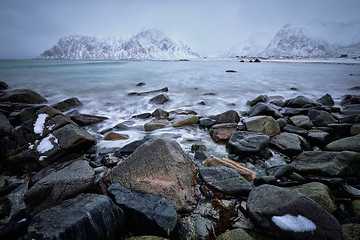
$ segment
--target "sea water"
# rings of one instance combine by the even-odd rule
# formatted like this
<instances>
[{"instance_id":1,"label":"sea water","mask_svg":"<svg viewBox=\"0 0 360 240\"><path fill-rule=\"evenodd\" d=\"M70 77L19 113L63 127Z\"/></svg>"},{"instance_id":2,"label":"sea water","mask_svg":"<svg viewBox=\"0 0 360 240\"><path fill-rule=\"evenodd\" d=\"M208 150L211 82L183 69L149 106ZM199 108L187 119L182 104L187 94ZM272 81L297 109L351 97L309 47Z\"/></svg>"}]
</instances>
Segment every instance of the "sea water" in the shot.
<instances>
[{"instance_id":1,"label":"sea water","mask_svg":"<svg viewBox=\"0 0 360 240\"><path fill-rule=\"evenodd\" d=\"M0 81L5 81L12 89L19 88L25 88L35 90L48 100L49 105L76 96L85 105L78 109L81 113L105 116L110 119L86 129L97 137L99 148L119 148L132 141L140 139L145 136L170 138L179 142L185 150L189 151L192 144L205 144L208 149L207 153L222 157L227 155L224 145L213 143L207 131L192 126L180 128L174 128L170 127L147 133L137 126L143 126L149 119L142 120L132 119L132 116L147 112L152 113L157 107L169 111L179 109L196 111L199 116L208 116L221 113L231 109L238 111L247 110L246 101L252 99L261 94L265 94L277 98L289 99L299 95L303 95L312 99L316 99L328 93L332 96L338 105L343 95L357 93L348 89L360 85L360 65L340 64L296 63L281 63L271 62L251 63L247 62L241 63L235 60L220 61L208 60L186 61L83 61L61 60L0 60ZM129 120L133 121L126 123L133 126L131 130L120 132L129 136L129 140L122 140L111 142L102 140L103 136L100 132L117 124ZM152 94L145 96L129 96L128 93L149 91L159 89L167 86L169 90L166 94L170 97L170 101L162 105L149 104L149 99L157 94ZM137 87L136 83L144 82L145 86ZM225 72L231 69L237 72Z\"/></svg>"}]
</instances>

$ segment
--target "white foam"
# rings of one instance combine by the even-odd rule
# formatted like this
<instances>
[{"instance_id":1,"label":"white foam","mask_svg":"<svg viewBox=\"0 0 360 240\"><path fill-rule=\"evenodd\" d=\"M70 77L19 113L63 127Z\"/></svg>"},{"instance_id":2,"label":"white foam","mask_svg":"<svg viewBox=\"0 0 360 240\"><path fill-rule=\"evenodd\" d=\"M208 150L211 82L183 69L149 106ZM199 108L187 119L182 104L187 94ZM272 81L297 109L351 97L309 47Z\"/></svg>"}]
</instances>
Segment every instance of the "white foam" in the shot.
<instances>
[{"instance_id":1,"label":"white foam","mask_svg":"<svg viewBox=\"0 0 360 240\"><path fill-rule=\"evenodd\" d=\"M48 116L48 114L46 114L42 113L44 114L39 114L37 119L35 123L34 124L34 133L36 134L40 134L42 137L44 126L45 121Z\"/></svg>"},{"instance_id":2,"label":"white foam","mask_svg":"<svg viewBox=\"0 0 360 240\"><path fill-rule=\"evenodd\" d=\"M58 140L53 134L49 134L47 137L43 138L37 147L37 151L41 153L44 153L50 151L54 146L50 140L51 139L53 139L53 143L54 143L58 144Z\"/></svg>"},{"instance_id":3,"label":"white foam","mask_svg":"<svg viewBox=\"0 0 360 240\"><path fill-rule=\"evenodd\" d=\"M287 230L295 232L303 232L312 231L316 229L316 225L309 219L303 216L299 215L295 216L288 214L281 216L274 216L272 217L272 221L279 227L284 230Z\"/></svg>"}]
</instances>

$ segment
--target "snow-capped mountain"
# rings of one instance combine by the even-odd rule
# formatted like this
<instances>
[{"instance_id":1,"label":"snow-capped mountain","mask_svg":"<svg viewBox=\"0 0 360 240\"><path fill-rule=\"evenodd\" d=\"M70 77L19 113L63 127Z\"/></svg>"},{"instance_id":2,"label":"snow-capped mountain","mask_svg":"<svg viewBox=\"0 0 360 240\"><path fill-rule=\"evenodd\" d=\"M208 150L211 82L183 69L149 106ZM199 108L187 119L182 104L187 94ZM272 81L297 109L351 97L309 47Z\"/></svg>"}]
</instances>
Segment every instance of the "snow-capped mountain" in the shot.
<instances>
[{"instance_id":1,"label":"snow-capped mountain","mask_svg":"<svg viewBox=\"0 0 360 240\"><path fill-rule=\"evenodd\" d=\"M155 29L148 30L144 30L128 39L116 38L103 38L79 35L72 35L61 38L55 46L41 54L37 59L78 59L119 60L123 59L150 60L173 60L187 58L200 58L199 54L195 53L187 46L181 42L177 43L168 38L162 31Z\"/></svg>"}]
</instances>

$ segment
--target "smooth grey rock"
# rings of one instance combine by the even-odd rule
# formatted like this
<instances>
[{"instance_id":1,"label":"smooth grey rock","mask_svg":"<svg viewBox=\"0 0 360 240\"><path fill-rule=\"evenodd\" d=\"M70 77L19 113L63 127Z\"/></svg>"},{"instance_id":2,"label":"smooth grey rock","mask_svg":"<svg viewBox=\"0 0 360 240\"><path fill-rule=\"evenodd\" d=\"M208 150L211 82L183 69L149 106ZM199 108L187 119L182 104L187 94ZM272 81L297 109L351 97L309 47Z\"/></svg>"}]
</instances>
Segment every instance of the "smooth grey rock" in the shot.
<instances>
[{"instance_id":1,"label":"smooth grey rock","mask_svg":"<svg viewBox=\"0 0 360 240\"><path fill-rule=\"evenodd\" d=\"M270 143L271 145L275 146L280 149L280 151L284 152L286 154L291 154L289 155L297 154L301 152L305 149L307 149L308 145L303 138L296 134L285 132L271 138Z\"/></svg>"},{"instance_id":2,"label":"smooth grey rock","mask_svg":"<svg viewBox=\"0 0 360 240\"><path fill-rule=\"evenodd\" d=\"M0 101L4 102L8 101L14 103L22 103L35 104L39 104L47 102L47 100L41 96L41 95L36 92L32 90L26 89L14 89L16 90L11 90L6 92L2 95L0 97Z\"/></svg>"},{"instance_id":3,"label":"smooth grey rock","mask_svg":"<svg viewBox=\"0 0 360 240\"><path fill-rule=\"evenodd\" d=\"M209 117L212 119L216 120L217 125L218 124L229 123L238 123L240 120L240 118L237 112L233 110L230 110L223 113Z\"/></svg>"},{"instance_id":4,"label":"smooth grey rock","mask_svg":"<svg viewBox=\"0 0 360 240\"><path fill-rule=\"evenodd\" d=\"M288 124L282 129L285 132L299 134L297 135L306 136L308 133L309 132L304 129L299 127L298 127Z\"/></svg>"},{"instance_id":5,"label":"smooth grey rock","mask_svg":"<svg viewBox=\"0 0 360 240\"><path fill-rule=\"evenodd\" d=\"M158 108L151 114L152 117L161 118L165 118L169 117L169 112L166 111L162 109Z\"/></svg>"},{"instance_id":6,"label":"smooth grey rock","mask_svg":"<svg viewBox=\"0 0 360 240\"><path fill-rule=\"evenodd\" d=\"M307 97L302 96L298 96L292 99L286 100L285 104L289 107L298 108L305 107L303 106L310 104L315 106L320 104L316 102L307 98Z\"/></svg>"},{"instance_id":7,"label":"smooth grey rock","mask_svg":"<svg viewBox=\"0 0 360 240\"><path fill-rule=\"evenodd\" d=\"M350 135L356 135L360 134L360 124L355 124L357 125L353 125L350 129Z\"/></svg>"},{"instance_id":8,"label":"smooth grey rock","mask_svg":"<svg viewBox=\"0 0 360 240\"><path fill-rule=\"evenodd\" d=\"M236 130L237 128L237 124L235 123L225 123L221 124L216 124L212 126L209 130L210 135L215 142L224 140L228 140Z\"/></svg>"},{"instance_id":9,"label":"smooth grey rock","mask_svg":"<svg viewBox=\"0 0 360 240\"><path fill-rule=\"evenodd\" d=\"M199 122L199 126L203 128L209 128L215 124L216 124L216 120L209 118L200 118Z\"/></svg>"},{"instance_id":10,"label":"smooth grey rock","mask_svg":"<svg viewBox=\"0 0 360 240\"><path fill-rule=\"evenodd\" d=\"M77 107L82 106L84 105L82 103L78 98L74 97L62 101L51 106L54 108L60 111L61 112L65 112Z\"/></svg>"},{"instance_id":11,"label":"smooth grey rock","mask_svg":"<svg viewBox=\"0 0 360 240\"><path fill-rule=\"evenodd\" d=\"M311 122L309 117L304 115L296 115L298 116L294 116L290 117L291 122L296 126L301 128L308 129L306 130L313 128L313 123Z\"/></svg>"},{"instance_id":12,"label":"smooth grey rock","mask_svg":"<svg viewBox=\"0 0 360 240\"><path fill-rule=\"evenodd\" d=\"M247 101L247 103L246 104L251 106L251 107L255 105L260 102L264 102L264 103L268 102L269 98L267 95L260 95L255 98L251 100Z\"/></svg>"},{"instance_id":13,"label":"smooth grey rock","mask_svg":"<svg viewBox=\"0 0 360 240\"><path fill-rule=\"evenodd\" d=\"M144 124L144 127L145 131L153 131L159 129L164 128L170 125L170 122L168 120L164 119L153 119L153 120Z\"/></svg>"},{"instance_id":14,"label":"smooth grey rock","mask_svg":"<svg viewBox=\"0 0 360 240\"><path fill-rule=\"evenodd\" d=\"M279 118L275 121L277 121L280 127L281 128L285 127L287 124L287 122L285 118Z\"/></svg>"},{"instance_id":15,"label":"smooth grey rock","mask_svg":"<svg viewBox=\"0 0 360 240\"><path fill-rule=\"evenodd\" d=\"M333 99L330 94L327 94L318 99L316 101L323 105L328 106L334 106L334 102Z\"/></svg>"},{"instance_id":16,"label":"smooth grey rock","mask_svg":"<svg viewBox=\"0 0 360 240\"><path fill-rule=\"evenodd\" d=\"M284 116L276 109L263 102L260 102L258 103L252 107L251 108L248 112L249 117L264 115L271 116L275 118L280 118Z\"/></svg>"},{"instance_id":17,"label":"smooth grey rock","mask_svg":"<svg viewBox=\"0 0 360 240\"><path fill-rule=\"evenodd\" d=\"M158 95L150 99L149 102L153 104L164 104L164 103L169 101L170 100L168 96L164 94L159 94L161 95Z\"/></svg>"},{"instance_id":18,"label":"smooth grey rock","mask_svg":"<svg viewBox=\"0 0 360 240\"><path fill-rule=\"evenodd\" d=\"M325 149L331 151L345 151L343 150L349 151L353 151L360 152L360 136L359 134L357 135L345 138L340 139L332 142L327 145L326 145Z\"/></svg>"},{"instance_id":19,"label":"smooth grey rock","mask_svg":"<svg viewBox=\"0 0 360 240\"><path fill-rule=\"evenodd\" d=\"M342 105L340 106L345 106L353 104L359 104L360 102L360 95L346 95L344 96L343 96L342 100L340 104Z\"/></svg>"},{"instance_id":20,"label":"smooth grey rock","mask_svg":"<svg viewBox=\"0 0 360 240\"><path fill-rule=\"evenodd\" d=\"M244 131L237 131L232 134L232 135L228 142L227 147L230 153L234 153L239 155L244 154L261 152L260 151L267 147L270 141L270 137L267 135L263 133L250 132Z\"/></svg>"},{"instance_id":21,"label":"smooth grey rock","mask_svg":"<svg viewBox=\"0 0 360 240\"><path fill-rule=\"evenodd\" d=\"M311 131L313 130L309 131L307 138L310 143L311 144L313 145L322 147L329 143L331 139L331 137L329 133L321 131Z\"/></svg>"},{"instance_id":22,"label":"smooth grey rock","mask_svg":"<svg viewBox=\"0 0 360 240\"><path fill-rule=\"evenodd\" d=\"M341 112L346 115L353 115L360 114L360 104L350 104L343 108Z\"/></svg>"},{"instance_id":23,"label":"smooth grey rock","mask_svg":"<svg viewBox=\"0 0 360 240\"><path fill-rule=\"evenodd\" d=\"M338 122L335 120L331 114L325 111L315 110L311 110L308 112L308 116L311 122L316 126L326 126L329 124Z\"/></svg>"}]
</instances>

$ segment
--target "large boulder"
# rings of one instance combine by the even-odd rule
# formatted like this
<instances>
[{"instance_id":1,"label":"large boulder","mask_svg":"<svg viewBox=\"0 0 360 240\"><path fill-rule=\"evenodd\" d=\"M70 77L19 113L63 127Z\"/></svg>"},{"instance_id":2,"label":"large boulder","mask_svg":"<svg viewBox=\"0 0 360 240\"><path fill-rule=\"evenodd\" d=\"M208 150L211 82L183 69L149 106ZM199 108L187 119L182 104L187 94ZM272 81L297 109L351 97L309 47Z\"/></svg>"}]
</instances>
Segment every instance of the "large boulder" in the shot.
<instances>
[{"instance_id":1,"label":"large boulder","mask_svg":"<svg viewBox=\"0 0 360 240\"><path fill-rule=\"evenodd\" d=\"M342 109L342 113L344 113L346 115L353 115L360 114L360 104L351 104L346 106Z\"/></svg>"},{"instance_id":2,"label":"large boulder","mask_svg":"<svg viewBox=\"0 0 360 240\"><path fill-rule=\"evenodd\" d=\"M281 129L285 132L292 133L294 133L302 136L306 136L308 135L308 131L302 128L288 124L286 125Z\"/></svg>"},{"instance_id":3,"label":"large boulder","mask_svg":"<svg viewBox=\"0 0 360 240\"><path fill-rule=\"evenodd\" d=\"M331 114L325 111L315 110L311 110L308 112L308 116L311 122L316 126L326 126L329 124L338 122L335 120Z\"/></svg>"},{"instance_id":4,"label":"large boulder","mask_svg":"<svg viewBox=\"0 0 360 240\"><path fill-rule=\"evenodd\" d=\"M360 102L360 96L358 95L344 95L342 99L340 104L342 105L340 106L345 106L353 104L359 104Z\"/></svg>"},{"instance_id":5,"label":"large boulder","mask_svg":"<svg viewBox=\"0 0 360 240\"><path fill-rule=\"evenodd\" d=\"M190 158L182 149L179 144L172 140L168 141L163 139L152 139L138 147L131 155L103 177L100 181L100 186L106 194L107 187L114 183L119 183L125 187L147 193L152 193L165 198L174 204L177 211L182 212L187 212L192 210L197 202L196 179L197 171L196 167Z\"/></svg>"},{"instance_id":6,"label":"large boulder","mask_svg":"<svg viewBox=\"0 0 360 240\"><path fill-rule=\"evenodd\" d=\"M10 102L34 104L39 104L47 102L47 100L41 96L41 95L36 92L32 90L26 89L17 89L9 91L8 91L0 95L0 102L4 102L8 101Z\"/></svg>"},{"instance_id":7,"label":"large boulder","mask_svg":"<svg viewBox=\"0 0 360 240\"><path fill-rule=\"evenodd\" d=\"M5 115L0 112L0 140L3 136L4 137L10 134L13 129L13 127L10 123L8 119L7 119Z\"/></svg>"},{"instance_id":8,"label":"large boulder","mask_svg":"<svg viewBox=\"0 0 360 240\"><path fill-rule=\"evenodd\" d=\"M355 151L360 152L360 134L357 135L345 138L340 139L332 142L327 145L326 145L325 149L331 151L345 151L343 150L351 151Z\"/></svg>"},{"instance_id":9,"label":"large boulder","mask_svg":"<svg viewBox=\"0 0 360 240\"><path fill-rule=\"evenodd\" d=\"M337 240L342 238L341 226L335 217L330 214L314 201L308 197L299 192L286 189L270 185L263 185L256 188L251 191L247 201L247 209L251 219L254 221L255 225L270 235L278 239L315 239L319 240L324 239L332 239Z\"/></svg>"},{"instance_id":10,"label":"large boulder","mask_svg":"<svg viewBox=\"0 0 360 240\"><path fill-rule=\"evenodd\" d=\"M331 135L328 133L323 131L317 130L316 131L310 130L308 134L307 139L309 142L309 143L313 145L322 147L329 143L331 140Z\"/></svg>"},{"instance_id":11,"label":"large boulder","mask_svg":"<svg viewBox=\"0 0 360 240\"><path fill-rule=\"evenodd\" d=\"M26 209L27 215L32 216L61 202L62 200L70 198L78 194L83 192L91 187L94 181L95 173L86 160L81 159L73 161L53 165L43 169L42 170L33 177L38 179L37 175L41 176L42 178L32 182L32 185L26 193L24 199L27 207Z\"/></svg>"},{"instance_id":12,"label":"large boulder","mask_svg":"<svg viewBox=\"0 0 360 240\"><path fill-rule=\"evenodd\" d=\"M280 118L284 116L276 109L265 103L261 102L260 102L258 103L252 107L250 109L248 112L249 117L264 115L271 116L275 118Z\"/></svg>"},{"instance_id":13,"label":"large boulder","mask_svg":"<svg viewBox=\"0 0 360 240\"><path fill-rule=\"evenodd\" d=\"M304 150L309 150L309 146L305 139L304 139L300 136L296 134L285 132L271 138L270 143L272 145L278 148L278 149L286 154L288 154L292 155L297 154L303 151Z\"/></svg>"},{"instance_id":14,"label":"large boulder","mask_svg":"<svg viewBox=\"0 0 360 240\"><path fill-rule=\"evenodd\" d=\"M62 101L51 106L54 108L60 111L61 112L65 112L71 110L73 108L78 107L83 105L81 101L78 98L74 97L75 98L70 98Z\"/></svg>"},{"instance_id":15,"label":"large boulder","mask_svg":"<svg viewBox=\"0 0 360 240\"><path fill-rule=\"evenodd\" d=\"M124 187L119 184L112 184L108 189L109 194L113 198L115 203L126 213L126 224L128 230L137 234L142 235L148 234L166 237L170 237L176 227L178 219L177 214L172 203L165 199L153 194L147 193L140 193Z\"/></svg>"},{"instance_id":16,"label":"large boulder","mask_svg":"<svg viewBox=\"0 0 360 240\"><path fill-rule=\"evenodd\" d=\"M295 167L299 173L304 174L317 175L329 177L347 177L356 176L360 169L360 154L355 152L346 151L340 152L330 152L324 151L320 152L314 151L308 151L302 153L295 158L290 164Z\"/></svg>"},{"instance_id":17,"label":"large boulder","mask_svg":"<svg viewBox=\"0 0 360 240\"><path fill-rule=\"evenodd\" d=\"M306 97L302 96L298 96L292 99L287 100L285 103L287 107L300 108L305 106L306 105L313 105L315 106L320 104L315 101L311 100Z\"/></svg>"},{"instance_id":18,"label":"large boulder","mask_svg":"<svg viewBox=\"0 0 360 240\"><path fill-rule=\"evenodd\" d=\"M216 124L212 126L209 130L210 135L215 142L224 140L228 140L236 130L237 128L237 124L235 123L225 123L221 124Z\"/></svg>"},{"instance_id":19,"label":"large boulder","mask_svg":"<svg viewBox=\"0 0 360 240\"><path fill-rule=\"evenodd\" d=\"M243 120L246 130L253 132L262 132L266 134L271 137L279 134L280 132L280 127L278 123L273 117L269 116L254 116L256 117L251 117Z\"/></svg>"},{"instance_id":20,"label":"large boulder","mask_svg":"<svg viewBox=\"0 0 360 240\"><path fill-rule=\"evenodd\" d=\"M330 96L332 95L327 94L318 99L316 101L323 105L328 106L334 106L334 102L332 97Z\"/></svg>"},{"instance_id":21,"label":"large boulder","mask_svg":"<svg viewBox=\"0 0 360 240\"><path fill-rule=\"evenodd\" d=\"M309 117L304 115L298 115L290 117L290 120L295 126L306 129L310 129L314 126L312 122L311 122Z\"/></svg>"},{"instance_id":22,"label":"large boulder","mask_svg":"<svg viewBox=\"0 0 360 240\"><path fill-rule=\"evenodd\" d=\"M263 133L252 132L242 131L237 131L232 134L232 135L228 142L227 147L227 148L230 153L234 153L240 155L242 155L252 153L258 153L262 150L267 147L270 141L270 137L267 135Z\"/></svg>"},{"instance_id":23,"label":"large boulder","mask_svg":"<svg viewBox=\"0 0 360 240\"><path fill-rule=\"evenodd\" d=\"M124 233L124 225L125 217L123 211L113 203L113 202L108 196L93 194L81 194L74 198L65 201L59 205L41 212L33 217L29 226L28 231L30 233L31 239L62 239L66 240L77 239L100 239L104 240L117 239Z\"/></svg>"},{"instance_id":24,"label":"large boulder","mask_svg":"<svg viewBox=\"0 0 360 240\"><path fill-rule=\"evenodd\" d=\"M238 123L240 120L240 118L237 112L233 110L230 110L223 113L209 117L212 119L216 120L217 125L218 124L229 123Z\"/></svg>"}]
</instances>

